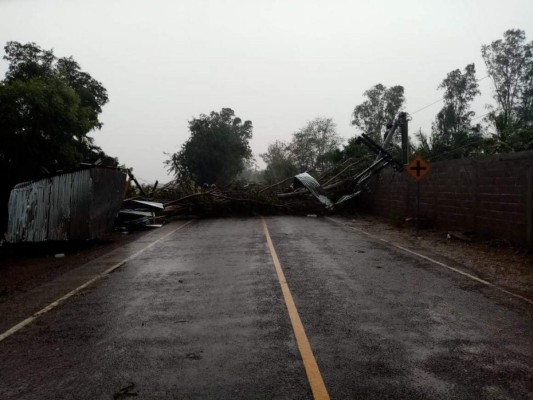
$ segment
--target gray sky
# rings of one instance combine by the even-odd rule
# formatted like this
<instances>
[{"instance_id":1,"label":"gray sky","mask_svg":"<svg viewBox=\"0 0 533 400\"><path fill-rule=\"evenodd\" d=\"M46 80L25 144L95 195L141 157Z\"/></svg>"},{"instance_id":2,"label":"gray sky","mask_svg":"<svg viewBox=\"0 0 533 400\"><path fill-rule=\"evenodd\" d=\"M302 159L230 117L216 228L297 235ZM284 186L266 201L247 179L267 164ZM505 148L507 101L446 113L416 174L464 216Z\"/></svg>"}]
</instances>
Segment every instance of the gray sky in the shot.
<instances>
[{"instance_id":1,"label":"gray sky","mask_svg":"<svg viewBox=\"0 0 533 400\"><path fill-rule=\"evenodd\" d=\"M333 117L340 133L346 139L358 133L350 124L350 115L355 105L363 101L363 92L379 82L387 86L404 85L407 102L406 111L411 113L442 97L436 88L448 72L475 62L479 79L487 75L480 53L480 46L502 38L504 30L522 28L530 41L533 35L533 0L481 1L393 1L287 0L283 1L137 0L0 0L0 45L8 41L34 42L46 49L53 48L57 56L73 56L83 68L107 88L110 99L101 117L105 127L93 134L98 145L133 169L138 177L146 181L169 181L164 166L165 152L175 152L188 137L188 121L200 114L230 106L242 120L251 119L255 128L251 143L256 159L275 139L290 140L292 133L317 116ZM436 104L413 115L409 131L428 130L442 104ZM479 83L483 95L473 106L478 116L485 113L484 104L491 102L491 81L486 78ZM0 72L3 76L8 65L2 60Z\"/></svg>"}]
</instances>

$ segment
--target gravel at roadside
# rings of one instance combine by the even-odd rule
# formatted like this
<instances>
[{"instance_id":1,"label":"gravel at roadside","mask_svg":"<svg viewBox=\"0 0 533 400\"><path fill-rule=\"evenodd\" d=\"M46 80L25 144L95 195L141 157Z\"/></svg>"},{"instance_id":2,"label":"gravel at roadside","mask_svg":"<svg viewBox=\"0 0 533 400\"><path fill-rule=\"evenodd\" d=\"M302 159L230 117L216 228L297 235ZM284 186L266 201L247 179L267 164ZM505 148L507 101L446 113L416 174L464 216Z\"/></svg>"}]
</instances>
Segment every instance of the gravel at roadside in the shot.
<instances>
[{"instance_id":1,"label":"gravel at roadside","mask_svg":"<svg viewBox=\"0 0 533 400\"><path fill-rule=\"evenodd\" d=\"M343 217L344 222L351 226L365 231L376 236L403 246L413 247L433 253L463 267L465 271L503 288L533 300L533 255L528 249L513 247L501 241L474 242L460 233L428 229L420 229L417 236L414 221L407 221L401 224L391 222L375 216L364 214Z\"/></svg>"}]
</instances>

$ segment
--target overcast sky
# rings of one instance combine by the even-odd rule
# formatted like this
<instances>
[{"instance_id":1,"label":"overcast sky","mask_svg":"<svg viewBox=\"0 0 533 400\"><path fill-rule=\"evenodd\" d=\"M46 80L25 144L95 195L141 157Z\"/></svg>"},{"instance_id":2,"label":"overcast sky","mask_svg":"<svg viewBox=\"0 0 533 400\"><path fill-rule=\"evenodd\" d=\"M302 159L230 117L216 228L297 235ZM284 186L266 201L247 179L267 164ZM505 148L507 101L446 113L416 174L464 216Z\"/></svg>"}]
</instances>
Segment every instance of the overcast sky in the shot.
<instances>
[{"instance_id":1,"label":"overcast sky","mask_svg":"<svg viewBox=\"0 0 533 400\"><path fill-rule=\"evenodd\" d=\"M34 42L46 49L53 48L56 56L73 56L83 68L107 88L110 100L101 116L105 126L92 134L97 144L134 170L135 175L147 182L170 180L163 165L166 152L175 152L189 138L188 121L202 114L230 106L241 119L253 121L254 131L251 143L256 159L275 139L290 140L292 133L317 116L334 118L341 136L348 138L358 133L350 124L350 115L355 105L363 102L363 92L379 82L387 86L404 85L407 111L412 113L442 97L437 87L448 72L475 62L479 79L487 76L479 48L502 37L505 30L513 28L525 29L529 41L533 38L533 0L440 1L288 0L281 1L137 0L0 0L0 43L3 47L7 41ZM441 107L440 103L412 115L410 133L421 128L428 132L435 115ZM479 84L484 96L476 101L474 109L479 116L485 113L484 105L491 101L491 81L485 78ZM2 77L8 65L2 60L0 70Z\"/></svg>"}]
</instances>

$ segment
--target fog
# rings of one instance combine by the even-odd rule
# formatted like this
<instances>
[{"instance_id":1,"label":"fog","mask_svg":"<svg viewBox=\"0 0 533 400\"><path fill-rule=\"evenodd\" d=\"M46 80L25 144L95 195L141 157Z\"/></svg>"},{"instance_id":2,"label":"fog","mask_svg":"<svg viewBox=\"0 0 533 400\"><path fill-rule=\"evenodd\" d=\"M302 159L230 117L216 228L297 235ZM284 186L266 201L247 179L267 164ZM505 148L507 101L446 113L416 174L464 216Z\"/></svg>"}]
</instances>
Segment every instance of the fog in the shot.
<instances>
[{"instance_id":1,"label":"fog","mask_svg":"<svg viewBox=\"0 0 533 400\"><path fill-rule=\"evenodd\" d=\"M524 29L530 41L533 33L533 1L309 1L158 1L0 0L0 36L2 47L7 41L34 42L46 49L53 48L56 56L73 56L83 68L107 88L110 100L100 117L105 126L92 134L98 145L130 167L141 181L169 181L164 165L165 153L176 152L189 136L188 120L229 106L240 118L254 122L254 136L250 144L261 167L260 155L275 139L290 140L293 132L318 116L334 118L341 136L348 138L358 133L350 123L352 108L364 100L363 92L379 82L387 86L401 85L405 87L406 111L411 114L410 133L421 129L428 133L442 102L415 112L442 97L437 87L448 72L475 62L482 94L472 106L478 117L486 113L485 105L491 102L492 85L486 74L480 51L481 46L501 38L506 29ZM7 62L1 61L0 73L5 74Z\"/></svg>"}]
</instances>

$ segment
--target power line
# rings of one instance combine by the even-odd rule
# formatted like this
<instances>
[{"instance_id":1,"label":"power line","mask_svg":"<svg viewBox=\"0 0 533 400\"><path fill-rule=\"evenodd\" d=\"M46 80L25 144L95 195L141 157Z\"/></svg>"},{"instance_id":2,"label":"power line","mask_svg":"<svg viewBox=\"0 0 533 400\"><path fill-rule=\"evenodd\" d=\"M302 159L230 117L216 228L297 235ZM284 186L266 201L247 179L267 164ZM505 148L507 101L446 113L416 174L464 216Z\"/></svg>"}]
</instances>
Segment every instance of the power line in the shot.
<instances>
[{"instance_id":1,"label":"power line","mask_svg":"<svg viewBox=\"0 0 533 400\"><path fill-rule=\"evenodd\" d=\"M472 119L471 121L477 120L486 116L494 112L500 111L501 109L502 108L498 108L496 109L491 111L487 113Z\"/></svg>"},{"instance_id":2,"label":"power line","mask_svg":"<svg viewBox=\"0 0 533 400\"><path fill-rule=\"evenodd\" d=\"M434 161L440 158L445 155L469 146L482 143L484 142L484 138L481 138L467 143L463 145L457 147L440 153L432 157L428 158L428 161Z\"/></svg>"},{"instance_id":3,"label":"power line","mask_svg":"<svg viewBox=\"0 0 533 400\"><path fill-rule=\"evenodd\" d=\"M444 97L441 98L417 110L409 114L412 115L413 115L419 112L428 108L433 105L438 103L444 100ZM489 77L489 75L487 75L482 78L476 80L476 82L479 82Z\"/></svg>"},{"instance_id":4,"label":"power line","mask_svg":"<svg viewBox=\"0 0 533 400\"><path fill-rule=\"evenodd\" d=\"M444 98L441 98L429 104L409 114L412 115L413 115L431 106L444 100Z\"/></svg>"}]
</instances>

